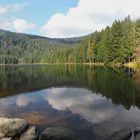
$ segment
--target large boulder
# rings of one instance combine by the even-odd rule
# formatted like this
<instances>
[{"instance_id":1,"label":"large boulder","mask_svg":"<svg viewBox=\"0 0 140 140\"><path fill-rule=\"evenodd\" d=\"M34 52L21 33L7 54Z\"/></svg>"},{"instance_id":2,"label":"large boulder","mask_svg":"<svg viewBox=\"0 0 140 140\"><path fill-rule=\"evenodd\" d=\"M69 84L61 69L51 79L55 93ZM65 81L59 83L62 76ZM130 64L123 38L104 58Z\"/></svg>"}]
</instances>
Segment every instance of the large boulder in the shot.
<instances>
[{"instance_id":1,"label":"large boulder","mask_svg":"<svg viewBox=\"0 0 140 140\"><path fill-rule=\"evenodd\" d=\"M37 130L35 126L31 126L21 135L20 140L35 140L39 137L38 136Z\"/></svg>"},{"instance_id":2,"label":"large boulder","mask_svg":"<svg viewBox=\"0 0 140 140\"><path fill-rule=\"evenodd\" d=\"M135 140L140 140L140 126L137 126L134 130L134 132Z\"/></svg>"},{"instance_id":3,"label":"large boulder","mask_svg":"<svg viewBox=\"0 0 140 140\"><path fill-rule=\"evenodd\" d=\"M140 133L140 126L136 126L138 127L134 128L134 136L135 136Z\"/></svg>"},{"instance_id":4,"label":"large boulder","mask_svg":"<svg viewBox=\"0 0 140 140\"><path fill-rule=\"evenodd\" d=\"M117 132L116 132L109 137L106 138L106 140L129 140L129 138L130 138L132 134L131 129L127 128L121 130Z\"/></svg>"},{"instance_id":5,"label":"large boulder","mask_svg":"<svg viewBox=\"0 0 140 140\"><path fill-rule=\"evenodd\" d=\"M49 127L51 128L46 128L41 134L39 140L79 140L75 133L70 129L69 128L61 127Z\"/></svg>"},{"instance_id":6,"label":"large boulder","mask_svg":"<svg viewBox=\"0 0 140 140\"><path fill-rule=\"evenodd\" d=\"M137 136L136 134L135 140L140 140L140 134L138 134Z\"/></svg>"},{"instance_id":7,"label":"large boulder","mask_svg":"<svg viewBox=\"0 0 140 140\"><path fill-rule=\"evenodd\" d=\"M17 135L20 135L25 129L28 125L27 121L23 120L25 119L11 118L12 119L0 117L0 134L4 136L5 137L13 137Z\"/></svg>"}]
</instances>

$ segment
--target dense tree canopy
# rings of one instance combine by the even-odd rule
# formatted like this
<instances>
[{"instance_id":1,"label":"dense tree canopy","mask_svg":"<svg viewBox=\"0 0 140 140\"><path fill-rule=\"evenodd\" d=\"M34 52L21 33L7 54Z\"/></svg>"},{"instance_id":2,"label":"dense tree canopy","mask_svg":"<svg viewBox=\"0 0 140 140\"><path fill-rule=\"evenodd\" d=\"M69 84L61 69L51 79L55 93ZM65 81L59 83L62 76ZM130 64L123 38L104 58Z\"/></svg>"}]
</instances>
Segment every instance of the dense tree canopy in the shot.
<instances>
[{"instance_id":1,"label":"dense tree canopy","mask_svg":"<svg viewBox=\"0 0 140 140\"><path fill-rule=\"evenodd\" d=\"M96 40L93 49L96 54L94 54L95 56L95 62L110 63L126 63L130 61L132 61L134 53L135 48L139 46L135 44L136 33L139 34L140 30L136 29L138 28L138 25L135 24L140 21L133 22L135 21L131 21L130 17L129 16L122 21L114 21L111 27L107 27L103 30L99 32L94 33L92 39L92 40ZM139 37L137 34L137 39L138 41ZM139 44L138 42L137 44Z\"/></svg>"},{"instance_id":2,"label":"dense tree canopy","mask_svg":"<svg viewBox=\"0 0 140 140\"><path fill-rule=\"evenodd\" d=\"M80 58L78 58L77 54L74 50L74 48L76 48L78 52L78 48L80 53L80 51L83 51L78 47L82 39L83 41L83 37L79 38L61 39L53 39L37 36L35 36L23 34L14 33L2 30L0 30L0 63L6 63L4 64L15 63L58 63L62 62L61 63L69 61L75 62L80 61ZM74 57L69 53L74 53L72 54L76 56Z\"/></svg>"}]
</instances>

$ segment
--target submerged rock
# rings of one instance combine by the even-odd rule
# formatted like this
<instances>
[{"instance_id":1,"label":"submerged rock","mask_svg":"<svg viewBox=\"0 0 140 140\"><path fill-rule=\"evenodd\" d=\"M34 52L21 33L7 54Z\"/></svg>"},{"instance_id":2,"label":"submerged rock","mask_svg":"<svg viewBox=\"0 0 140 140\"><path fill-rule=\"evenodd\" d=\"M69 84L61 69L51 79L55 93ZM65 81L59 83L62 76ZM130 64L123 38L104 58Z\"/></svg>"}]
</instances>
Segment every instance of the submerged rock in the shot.
<instances>
[{"instance_id":1,"label":"submerged rock","mask_svg":"<svg viewBox=\"0 0 140 140\"><path fill-rule=\"evenodd\" d=\"M6 135L4 133L0 133L0 138L2 138Z\"/></svg>"},{"instance_id":2,"label":"submerged rock","mask_svg":"<svg viewBox=\"0 0 140 140\"><path fill-rule=\"evenodd\" d=\"M114 134L107 138L105 139L108 140L129 140L129 138L130 138L132 134L131 129L127 128L125 129L123 129L119 131L114 133Z\"/></svg>"},{"instance_id":3,"label":"submerged rock","mask_svg":"<svg viewBox=\"0 0 140 140\"><path fill-rule=\"evenodd\" d=\"M20 135L25 129L28 125L27 121L23 120L25 119L11 118L12 119L0 117L0 134L4 136L5 137L13 137L17 135Z\"/></svg>"},{"instance_id":4,"label":"submerged rock","mask_svg":"<svg viewBox=\"0 0 140 140\"><path fill-rule=\"evenodd\" d=\"M21 135L20 140L35 140L39 137L38 136L37 130L35 126L31 126Z\"/></svg>"},{"instance_id":5,"label":"submerged rock","mask_svg":"<svg viewBox=\"0 0 140 140\"><path fill-rule=\"evenodd\" d=\"M12 137L8 137L10 138L1 138L0 140L12 140Z\"/></svg>"},{"instance_id":6,"label":"submerged rock","mask_svg":"<svg viewBox=\"0 0 140 140\"><path fill-rule=\"evenodd\" d=\"M41 134L39 140L79 140L75 133L70 129L69 128L61 127L49 127L51 128L46 128Z\"/></svg>"}]
</instances>

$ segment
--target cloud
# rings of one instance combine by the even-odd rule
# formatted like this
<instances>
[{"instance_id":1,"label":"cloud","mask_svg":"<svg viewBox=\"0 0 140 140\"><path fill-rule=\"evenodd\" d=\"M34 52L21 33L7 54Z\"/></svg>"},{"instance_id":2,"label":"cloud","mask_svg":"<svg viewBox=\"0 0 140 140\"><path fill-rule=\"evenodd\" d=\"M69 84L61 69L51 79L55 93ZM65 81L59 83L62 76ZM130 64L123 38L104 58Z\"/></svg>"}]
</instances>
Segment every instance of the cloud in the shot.
<instances>
[{"instance_id":1,"label":"cloud","mask_svg":"<svg viewBox=\"0 0 140 140\"><path fill-rule=\"evenodd\" d=\"M13 22L17 21L16 20L14 21L15 18L14 18L10 16L9 18L8 14L12 14L13 12L17 12L22 10L31 4L28 2L24 3L17 4L13 4L1 5L0 3L0 28L2 29L6 29L10 30L12 29L14 24ZM25 24L24 22L25 25L23 26L29 29L31 26L31 24L27 25L29 24L25 21L24 20ZM16 26L15 24L15 27L19 28Z\"/></svg>"},{"instance_id":2,"label":"cloud","mask_svg":"<svg viewBox=\"0 0 140 140\"><path fill-rule=\"evenodd\" d=\"M0 17L0 28L3 29L7 30L8 28L8 30L11 29L12 25L12 21L11 21L4 17Z\"/></svg>"},{"instance_id":3,"label":"cloud","mask_svg":"<svg viewBox=\"0 0 140 140\"><path fill-rule=\"evenodd\" d=\"M23 107L26 106L31 103L36 102L36 99L34 97L30 97L26 95L22 95L18 97L17 97L16 101L15 101L17 106L19 107Z\"/></svg>"},{"instance_id":4,"label":"cloud","mask_svg":"<svg viewBox=\"0 0 140 140\"><path fill-rule=\"evenodd\" d=\"M34 23L30 23L23 19L16 19L13 23L13 28L18 32L26 32L28 30L35 28L36 25Z\"/></svg>"},{"instance_id":5,"label":"cloud","mask_svg":"<svg viewBox=\"0 0 140 140\"><path fill-rule=\"evenodd\" d=\"M58 13L57 13L50 18L45 25L43 25L41 29L42 33L46 36L55 37L68 37L79 36L87 34L92 32L96 30L99 30L109 25L116 19L121 19L129 15L130 15L134 18L135 18L139 17L140 9L140 1L138 0L109 0L105 1L99 0L79 0L78 4L76 7L70 8L66 14Z\"/></svg>"},{"instance_id":6,"label":"cloud","mask_svg":"<svg viewBox=\"0 0 140 140\"><path fill-rule=\"evenodd\" d=\"M0 15L5 14L7 12L7 8L4 6L0 5Z\"/></svg>"},{"instance_id":7,"label":"cloud","mask_svg":"<svg viewBox=\"0 0 140 140\"><path fill-rule=\"evenodd\" d=\"M19 4L3 5L0 5L0 15L1 15L11 12L16 12L21 10L28 6L30 3L28 2Z\"/></svg>"},{"instance_id":8,"label":"cloud","mask_svg":"<svg viewBox=\"0 0 140 140\"><path fill-rule=\"evenodd\" d=\"M95 95L90 91L86 89L80 88L52 88L54 89L50 89L46 90L47 94L43 94L43 99L47 101L52 107L58 110L65 110L69 109L72 113L80 115L83 118L89 122L94 123L98 123L109 119L113 117L116 113L111 103L112 102L107 101L104 97Z\"/></svg>"},{"instance_id":9,"label":"cloud","mask_svg":"<svg viewBox=\"0 0 140 140\"><path fill-rule=\"evenodd\" d=\"M18 11L22 10L31 4L29 2L25 2L25 3L18 4L8 5L6 6L9 11L17 12Z\"/></svg>"}]
</instances>

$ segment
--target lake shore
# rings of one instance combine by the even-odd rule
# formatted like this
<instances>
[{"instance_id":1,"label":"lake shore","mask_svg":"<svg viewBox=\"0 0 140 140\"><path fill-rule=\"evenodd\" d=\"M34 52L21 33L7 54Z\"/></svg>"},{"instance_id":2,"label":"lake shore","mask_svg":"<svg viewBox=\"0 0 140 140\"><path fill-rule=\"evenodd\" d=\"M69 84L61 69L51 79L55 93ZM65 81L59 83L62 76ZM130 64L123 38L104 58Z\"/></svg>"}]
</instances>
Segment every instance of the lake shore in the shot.
<instances>
[{"instance_id":1,"label":"lake shore","mask_svg":"<svg viewBox=\"0 0 140 140\"><path fill-rule=\"evenodd\" d=\"M41 132L38 131L37 126L32 125L27 122L26 120L18 118L8 118L0 117L0 139L3 140L12 140L16 139L23 140L53 140L51 139L58 140L67 140L65 139L74 140L81 140L81 139L72 129L65 127L48 127L46 128ZM140 137L140 129L139 125L134 128L133 129L128 127L129 128L123 128L118 131L116 131L112 133L108 136L102 138L102 140L108 140L106 139L113 140L128 140L133 139L138 140Z\"/></svg>"},{"instance_id":2,"label":"lake shore","mask_svg":"<svg viewBox=\"0 0 140 140\"><path fill-rule=\"evenodd\" d=\"M40 133L38 131L37 126L32 125L27 122L26 120L17 118L8 118L0 117L0 139L3 140L12 140L18 138L16 139L25 140L46 140L44 139L50 140L55 139L53 140L58 140L62 139L63 140L67 139L72 140L80 140L79 138L74 131L69 128L65 127L48 127L45 129Z\"/></svg>"},{"instance_id":3,"label":"lake shore","mask_svg":"<svg viewBox=\"0 0 140 140\"><path fill-rule=\"evenodd\" d=\"M33 65L81 65L96 66L101 66L116 67L122 67L135 68L139 68L139 64L136 62L131 62L129 63L122 64L118 63L115 63L117 64L113 63L108 64L100 63L25 63L11 64L0 64L0 66L18 66Z\"/></svg>"}]
</instances>

